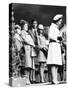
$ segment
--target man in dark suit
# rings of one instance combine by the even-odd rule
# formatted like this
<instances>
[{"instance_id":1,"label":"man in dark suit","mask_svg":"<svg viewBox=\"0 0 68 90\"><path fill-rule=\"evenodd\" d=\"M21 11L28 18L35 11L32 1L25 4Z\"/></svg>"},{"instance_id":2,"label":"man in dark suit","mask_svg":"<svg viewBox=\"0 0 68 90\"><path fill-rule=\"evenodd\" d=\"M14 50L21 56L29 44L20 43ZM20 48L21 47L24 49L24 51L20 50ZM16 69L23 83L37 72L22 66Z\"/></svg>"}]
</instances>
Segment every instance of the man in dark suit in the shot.
<instances>
[{"instance_id":1,"label":"man in dark suit","mask_svg":"<svg viewBox=\"0 0 68 90\"><path fill-rule=\"evenodd\" d=\"M32 69L30 77L31 83L35 83L36 82L35 77L35 59L37 55L36 50L36 49L32 47L31 51L32 63L33 71ZM31 24L32 22L32 26L30 31L29 29L29 34L30 34L33 40L35 45L37 45L37 28L38 24L36 20L32 20Z\"/></svg>"}]
</instances>

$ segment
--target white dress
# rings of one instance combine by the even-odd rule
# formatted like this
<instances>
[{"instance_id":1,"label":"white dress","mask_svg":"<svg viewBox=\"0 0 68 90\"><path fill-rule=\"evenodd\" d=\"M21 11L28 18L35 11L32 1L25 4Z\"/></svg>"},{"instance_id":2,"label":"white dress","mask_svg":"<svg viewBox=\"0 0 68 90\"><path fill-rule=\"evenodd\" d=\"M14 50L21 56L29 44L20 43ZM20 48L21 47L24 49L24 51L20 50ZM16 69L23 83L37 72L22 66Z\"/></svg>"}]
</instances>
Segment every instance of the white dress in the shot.
<instances>
[{"instance_id":1,"label":"white dress","mask_svg":"<svg viewBox=\"0 0 68 90\"><path fill-rule=\"evenodd\" d=\"M33 68L32 64L31 53L31 46L30 46L31 45L34 46L34 43L31 37L27 32L23 30L22 33L22 38L25 42L29 43L27 44L24 44L25 54L25 67L27 68L31 68L32 69ZM29 45L28 44L29 44L31 44Z\"/></svg>"},{"instance_id":2,"label":"white dress","mask_svg":"<svg viewBox=\"0 0 68 90\"><path fill-rule=\"evenodd\" d=\"M38 44L42 49L44 47L45 48L47 44L47 41L43 35L39 35L41 36L38 36ZM46 57L44 53L40 50L38 56L38 62L46 62Z\"/></svg>"},{"instance_id":3,"label":"white dress","mask_svg":"<svg viewBox=\"0 0 68 90\"><path fill-rule=\"evenodd\" d=\"M48 65L62 65L62 61L61 52L61 47L59 43L57 42L51 42L49 45L48 55L47 62ZM60 33L58 29L57 30L57 25L56 25L53 23L52 23L49 30L49 38L57 41L57 37L60 36Z\"/></svg>"}]
</instances>

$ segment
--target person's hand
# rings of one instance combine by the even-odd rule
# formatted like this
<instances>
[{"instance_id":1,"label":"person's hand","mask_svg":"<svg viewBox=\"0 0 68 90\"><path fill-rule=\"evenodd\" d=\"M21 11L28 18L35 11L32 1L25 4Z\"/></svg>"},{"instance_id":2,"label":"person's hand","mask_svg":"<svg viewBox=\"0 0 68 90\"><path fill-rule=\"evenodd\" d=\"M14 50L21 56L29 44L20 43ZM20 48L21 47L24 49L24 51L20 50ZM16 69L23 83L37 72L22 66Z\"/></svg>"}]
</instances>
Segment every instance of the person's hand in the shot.
<instances>
[{"instance_id":1,"label":"person's hand","mask_svg":"<svg viewBox=\"0 0 68 90\"><path fill-rule=\"evenodd\" d=\"M43 47L39 45L38 48L40 49L44 48Z\"/></svg>"},{"instance_id":2,"label":"person's hand","mask_svg":"<svg viewBox=\"0 0 68 90\"><path fill-rule=\"evenodd\" d=\"M33 48L37 47L35 46L37 45L33 45Z\"/></svg>"},{"instance_id":3,"label":"person's hand","mask_svg":"<svg viewBox=\"0 0 68 90\"><path fill-rule=\"evenodd\" d=\"M57 39L57 40L62 41L62 37L59 36Z\"/></svg>"},{"instance_id":4,"label":"person's hand","mask_svg":"<svg viewBox=\"0 0 68 90\"><path fill-rule=\"evenodd\" d=\"M61 41L57 40L56 42L60 44L61 44Z\"/></svg>"}]
</instances>

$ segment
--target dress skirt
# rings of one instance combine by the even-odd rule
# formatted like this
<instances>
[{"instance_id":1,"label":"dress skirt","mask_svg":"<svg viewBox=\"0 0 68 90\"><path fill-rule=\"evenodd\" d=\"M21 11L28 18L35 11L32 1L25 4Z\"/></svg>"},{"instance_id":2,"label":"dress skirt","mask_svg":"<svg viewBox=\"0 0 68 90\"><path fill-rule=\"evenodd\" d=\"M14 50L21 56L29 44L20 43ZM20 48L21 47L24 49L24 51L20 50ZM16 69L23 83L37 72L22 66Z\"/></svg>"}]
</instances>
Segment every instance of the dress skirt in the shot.
<instances>
[{"instance_id":1,"label":"dress skirt","mask_svg":"<svg viewBox=\"0 0 68 90\"><path fill-rule=\"evenodd\" d=\"M31 46L27 45L24 45L25 53L25 68L35 69L34 68L34 67L32 63L31 52Z\"/></svg>"},{"instance_id":2,"label":"dress skirt","mask_svg":"<svg viewBox=\"0 0 68 90\"><path fill-rule=\"evenodd\" d=\"M40 50L38 56L38 62L44 62L45 64L46 60L46 57L44 53Z\"/></svg>"},{"instance_id":3,"label":"dress skirt","mask_svg":"<svg viewBox=\"0 0 68 90\"><path fill-rule=\"evenodd\" d=\"M62 60L61 51L61 47L59 43L53 42L49 44L48 56L47 60L47 64L50 65L62 65Z\"/></svg>"}]
</instances>

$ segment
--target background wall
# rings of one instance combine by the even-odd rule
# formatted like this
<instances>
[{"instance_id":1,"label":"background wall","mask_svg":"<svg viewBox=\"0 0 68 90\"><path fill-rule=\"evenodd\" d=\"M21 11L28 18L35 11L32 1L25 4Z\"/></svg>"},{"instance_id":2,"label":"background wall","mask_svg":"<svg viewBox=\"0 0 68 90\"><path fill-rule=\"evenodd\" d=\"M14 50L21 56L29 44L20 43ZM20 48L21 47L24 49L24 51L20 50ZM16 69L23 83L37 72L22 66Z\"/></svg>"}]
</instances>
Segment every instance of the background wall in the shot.
<instances>
[{"instance_id":1,"label":"background wall","mask_svg":"<svg viewBox=\"0 0 68 90\"><path fill-rule=\"evenodd\" d=\"M15 22L18 23L20 23L18 22L22 19L24 19L30 22L31 20L35 18L35 20L36 18L38 22L41 23L46 26L50 25L53 17L57 14L63 14L64 18L64 23L66 23L66 7L64 6L57 6L53 5L55 6L49 5L44 4L46 5L40 5L34 4L36 5L32 4L25 4L21 3L17 4L18 3L14 4L13 3L14 12Z\"/></svg>"}]
</instances>

